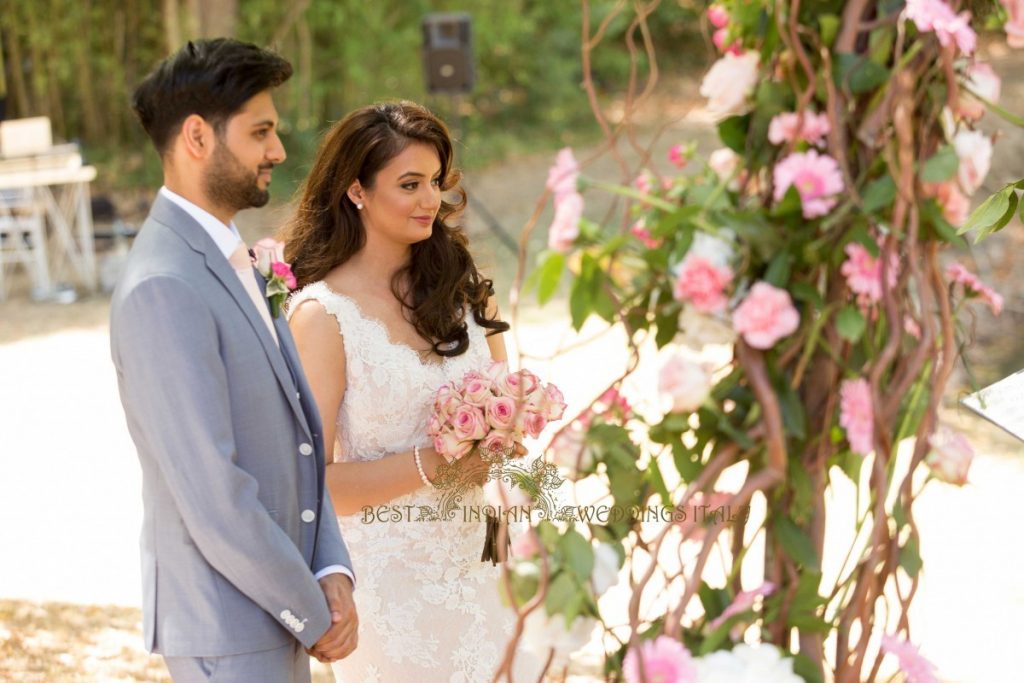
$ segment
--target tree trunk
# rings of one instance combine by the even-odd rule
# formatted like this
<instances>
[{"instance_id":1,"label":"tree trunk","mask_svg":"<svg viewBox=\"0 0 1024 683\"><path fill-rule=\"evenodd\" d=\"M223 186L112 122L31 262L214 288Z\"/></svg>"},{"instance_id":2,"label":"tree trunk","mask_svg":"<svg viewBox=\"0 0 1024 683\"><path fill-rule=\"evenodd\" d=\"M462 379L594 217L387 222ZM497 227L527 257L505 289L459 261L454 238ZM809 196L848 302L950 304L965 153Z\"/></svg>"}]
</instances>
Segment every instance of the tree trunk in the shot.
<instances>
[{"instance_id":1,"label":"tree trunk","mask_svg":"<svg viewBox=\"0 0 1024 683\"><path fill-rule=\"evenodd\" d=\"M172 54L182 46L182 40L181 27L178 0L162 0L162 10L166 44L167 50L167 54Z\"/></svg>"},{"instance_id":2,"label":"tree trunk","mask_svg":"<svg viewBox=\"0 0 1024 683\"><path fill-rule=\"evenodd\" d=\"M32 93L33 106L31 114L51 117L51 110L46 81L46 64L37 30L35 18L35 11L33 3L25 3L27 35L29 47L30 63L30 78Z\"/></svg>"},{"instance_id":3,"label":"tree trunk","mask_svg":"<svg viewBox=\"0 0 1024 683\"><path fill-rule=\"evenodd\" d=\"M198 0L200 35L207 38L226 37L233 37L236 31L238 14L238 0Z\"/></svg>"},{"instance_id":4,"label":"tree trunk","mask_svg":"<svg viewBox=\"0 0 1024 683\"><path fill-rule=\"evenodd\" d=\"M9 118L23 118L29 116L33 109L24 75L24 64L19 37L16 31L12 29L7 34L7 39L6 43L9 49L10 75L13 99L13 103L17 103L15 107L8 104Z\"/></svg>"},{"instance_id":5,"label":"tree trunk","mask_svg":"<svg viewBox=\"0 0 1024 683\"><path fill-rule=\"evenodd\" d=\"M297 75L298 95L298 105L297 114L299 130L308 130L315 125L313 117L313 42L310 27L304 14L297 25L297 32L299 59L299 70Z\"/></svg>"},{"instance_id":6,"label":"tree trunk","mask_svg":"<svg viewBox=\"0 0 1024 683\"><path fill-rule=\"evenodd\" d=\"M186 16L185 21L186 39L193 40L202 37L202 27L201 18L202 14L200 0L186 0Z\"/></svg>"},{"instance_id":7,"label":"tree trunk","mask_svg":"<svg viewBox=\"0 0 1024 683\"><path fill-rule=\"evenodd\" d=\"M104 138L103 121L98 109L92 78L92 65L90 60L92 0L79 0L77 10L81 12L81 21L79 25L81 33L72 40L75 55L77 78L77 85L76 89L79 99L85 139L95 144L100 142Z\"/></svg>"}]
</instances>

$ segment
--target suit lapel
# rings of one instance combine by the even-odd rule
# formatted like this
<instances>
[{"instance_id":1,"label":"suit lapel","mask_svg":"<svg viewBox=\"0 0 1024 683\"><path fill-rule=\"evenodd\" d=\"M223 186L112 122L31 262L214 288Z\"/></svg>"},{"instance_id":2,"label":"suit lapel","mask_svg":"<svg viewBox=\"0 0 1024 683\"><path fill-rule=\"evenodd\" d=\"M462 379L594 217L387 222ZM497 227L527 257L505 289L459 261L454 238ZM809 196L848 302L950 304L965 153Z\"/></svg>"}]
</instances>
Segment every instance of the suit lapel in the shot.
<instances>
[{"instance_id":1,"label":"suit lapel","mask_svg":"<svg viewBox=\"0 0 1024 683\"><path fill-rule=\"evenodd\" d=\"M231 265L199 224L185 211L159 194L151 210L152 217L181 236L193 249L203 255L208 269L228 291L245 316L264 349L266 355L290 406L311 437L311 430L296 394L297 387L282 352L275 343L261 316ZM257 283L263 282L257 272Z\"/></svg>"}]
</instances>

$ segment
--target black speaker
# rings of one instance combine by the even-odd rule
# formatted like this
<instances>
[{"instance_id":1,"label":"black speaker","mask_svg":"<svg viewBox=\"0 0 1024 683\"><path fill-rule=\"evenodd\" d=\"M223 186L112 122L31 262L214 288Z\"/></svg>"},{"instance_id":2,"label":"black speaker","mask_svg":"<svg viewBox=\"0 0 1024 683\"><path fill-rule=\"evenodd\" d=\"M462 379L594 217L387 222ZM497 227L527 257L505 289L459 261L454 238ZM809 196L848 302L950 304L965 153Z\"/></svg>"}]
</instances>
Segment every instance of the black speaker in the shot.
<instances>
[{"instance_id":1,"label":"black speaker","mask_svg":"<svg viewBox=\"0 0 1024 683\"><path fill-rule=\"evenodd\" d=\"M424 43L424 61L427 92L431 94L453 94L468 93L472 91L475 79L471 35L471 21L469 15L464 13L431 13L424 18L422 24Z\"/></svg>"}]
</instances>

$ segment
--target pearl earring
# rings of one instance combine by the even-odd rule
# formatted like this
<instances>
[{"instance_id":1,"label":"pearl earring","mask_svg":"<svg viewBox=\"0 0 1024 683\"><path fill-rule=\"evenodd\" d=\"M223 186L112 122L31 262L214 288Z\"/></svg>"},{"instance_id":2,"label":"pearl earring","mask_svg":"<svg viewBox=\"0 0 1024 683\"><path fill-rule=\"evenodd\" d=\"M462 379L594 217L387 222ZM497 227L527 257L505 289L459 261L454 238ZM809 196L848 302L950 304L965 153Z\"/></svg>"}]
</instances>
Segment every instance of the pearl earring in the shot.
<instances>
[{"instance_id":1,"label":"pearl earring","mask_svg":"<svg viewBox=\"0 0 1024 683\"><path fill-rule=\"evenodd\" d=\"M361 203L357 203L356 206L357 210L362 210L363 208L363 204Z\"/></svg>"}]
</instances>

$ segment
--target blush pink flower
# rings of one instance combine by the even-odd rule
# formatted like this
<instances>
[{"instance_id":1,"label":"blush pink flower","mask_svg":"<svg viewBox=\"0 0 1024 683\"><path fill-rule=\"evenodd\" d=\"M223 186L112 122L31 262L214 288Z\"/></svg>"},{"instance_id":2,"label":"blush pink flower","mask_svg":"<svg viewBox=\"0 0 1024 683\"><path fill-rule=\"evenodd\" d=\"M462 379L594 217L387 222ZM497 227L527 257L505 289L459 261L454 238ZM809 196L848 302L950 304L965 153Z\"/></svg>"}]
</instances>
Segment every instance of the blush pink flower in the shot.
<instances>
[{"instance_id":1,"label":"blush pink flower","mask_svg":"<svg viewBox=\"0 0 1024 683\"><path fill-rule=\"evenodd\" d=\"M932 449L925 461L934 476L941 481L960 486L966 483L969 469L974 457L974 451L970 443L963 434L952 429L945 425L941 425L929 438L929 444Z\"/></svg>"},{"instance_id":2,"label":"blush pink flower","mask_svg":"<svg viewBox=\"0 0 1024 683\"><path fill-rule=\"evenodd\" d=\"M735 175L741 161L741 157L731 149L723 147L712 152L708 158L708 165L720 180L728 183L727 188L733 192L739 190L743 176L747 171L741 170L739 176Z\"/></svg>"},{"instance_id":3,"label":"blush pink flower","mask_svg":"<svg viewBox=\"0 0 1024 683\"><path fill-rule=\"evenodd\" d=\"M507 452L514 448L514 440L511 434L502 430L492 429L480 442L479 448L483 451L502 454Z\"/></svg>"},{"instance_id":4,"label":"blush pink flower","mask_svg":"<svg viewBox=\"0 0 1024 683\"><path fill-rule=\"evenodd\" d=\"M842 265L840 271L846 278L851 291L858 295L858 301L864 306L881 300L883 286L882 275L882 260L873 256L864 246L858 243L850 243L844 248L848 258ZM887 283L889 288L895 287L898 279L898 260L894 253L890 258L887 271Z\"/></svg>"},{"instance_id":5,"label":"blush pink flower","mask_svg":"<svg viewBox=\"0 0 1024 683\"><path fill-rule=\"evenodd\" d=\"M548 423L548 421L542 414L534 413L528 413L525 418L524 427L525 434L533 438L538 438Z\"/></svg>"},{"instance_id":6,"label":"blush pink flower","mask_svg":"<svg viewBox=\"0 0 1024 683\"><path fill-rule=\"evenodd\" d=\"M906 6L906 15L922 33L935 32L940 44L944 46L955 44L965 55L970 55L976 47L977 37L970 25L970 12L956 14L950 6L942 0L908 0Z\"/></svg>"},{"instance_id":7,"label":"blush pink flower","mask_svg":"<svg viewBox=\"0 0 1024 683\"><path fill-rule=\"evenodd\" d=\"M790 186L795 186L800 196L804 217L810 219L827 214L837 202L836 195L844 190L844 182L837 162L831 157L812 149L806 152L799 152L791 154L776 165L774 171L774 197L776 202L781 201Z\"/></svg>"},{"instance_id":8,"label":"blush pink flower","mask_svg":"<svg viewBox=\"0 0 1024 683\"><path fill-rule=\"evenodd\" d=\"M544 388L543 414L546 420L553 421L561 419L567 406L562 393L558 387L552 383L548 383Z\"/></svg>"},{"instance_id":9,"label":"blush pink flower","mask_svg":"<svg viewBox=\"0 0 1024 683\"><path fill-rule=\"evenodd\" d=\"M470 452L474 445L474 441L470 440L460 440L452 430L444 430L438 436L434 437L434 448L448 461L461 458Z\"/></svg>"},{"instance_id":10,"label":"blush pink flower","mask_svg":"<svg viewBox=\"0 0 1024 683\"><path fill-rule=\"evenodd\" d=\"M764 350L772 347L780 339L793 333L799 325L800 317L788 292L764 282L758 282L751 289L748 295L732 314L733 327L751 347Z\"/></svg>"},{"instance_id":11,"label":"blush pink flower","mask_svg":"<svg viewBox=\"0 0 1024 683\"><path fill-rule=\"evenodd\" d=\"M680 266L673 292L674 296L677 300L690 302L696 310L705 313L721 312L726 306L728 301L725 291L733 279L733 272L726 266L719 267L704 257L689 255Z\"/></svg>"},{"instance_id":12,"label":"blush pink flower","mask_svg":"<svg viewBox=\"0 0 1024 683\"><path fill-rule=\"evenodd\" d=\"M1003 297L990 287L982 283L978 277L968 271L961 263L953 262L946 269L946 276L953 284L961 284L964 288L966 294L979 296L990 308L994 316L999 315L1003 309L1004 303Z\"/></svg>"},{"instance_id":13,"label":"blush pink flower","mask_svg":"<svg viewBox=\"0 0 1024 683\"><path fill-rule=\"evenodd\" d=\"M487 422L481 409L469 404L463 404L456 411L451 420L455 436L461 441L473 441L481 439L487 434Z\"/></svg>"},{"instance_id":14,"label":"blush pink flower","mask_svg":"<svg viewBox=\"0 0 1024 683\"><path fill-rule=\"evenodd\" d=\"M658 385L659 392L669 397L671 404L671 410L679 412L692 412L697 410L703 403L710 393L712 385L711 373L702 365L678 355L672 355L662 366L659 372Z\"/></svg>"},{"instance_id":15,"label":"blush pink flower","mask_svg":"<svg viewBox=\"0 0 1024 683\"><path fill-rule=\"evenodd\" d=\"M514 427L517 414L516 403L511 397L502 396L498 397L493 397L488 400L486 408L486 421L491 427L501 430L510 430Z\"/></svg>"},{"instance_id":16,"label":"blush pink flower","mask_svg":"<svg viewBox=\"0 0 1024 683\"><path fill-rule=\"evenodd\" d=\"M552 250L564 253L569 251L579 234L579 224L582 217L584 205L583 197L577 191L560 197L556 194L555 205L555 214L549 230L549 246Z\"/></svg>"},{"instance_id":17,"label":"blush pink flower","mask_svg":"<svg viewBox=\"0 0 1024 683\"><path fill-rule=\"evenodd\" d=\"M920 653L918 647L905 640L896 636L887 634L881 638L881 648L882 652L893 655L898 659L900 669L906 677L907 683L939 683L936 673L936 667Z\"/></svg>"},{"instance_id":18,"label":"blush pink flower","mask_svg":"<svg viewBox=\"0 0 1024 683\"><path fill-rule=\"evenodd\" d=\"M546 187L551 190L557 199L577 192L577 185L579 166L570 147L566 147L559 151L555 163L549 170Z\"/></svg>"},{"instance_id":19,"label":"blush pink flower","mask_svg":"<svg viewBox=\"0 0 1024 683\"><path fill-rule=\"evenodd\" d=\"M462 404L463 400L462 394L449 383L441 386L435 394L434 403L434 409L436 414L442 418L447 418L454 414L458 407Z\"/></svg>"},{"instance_id":20,"label":"blush pink flower","mask_svg":"<svg viewBox=\"0 0 1024 683\"><path fill-rule=\"evenodd\" d=\"M623 673L626 683L690 683L697 683L697 668L691 655L685 646L668 636L662 635L651 641L643 641L639 647L639 654L637 648L630 648L623 661Z\"/></svg>"},{"instance_id":21,"label":"blush pink flower","mask_svg":"<svg viewBox=\"0 0 1024 683\"><path fill-rule=\"evenodd\" d=\"M1004 26L1004 30L1007 35L1007 42L1010 47L1015 48L1024 48L1024 0L1000 0L1008 15L1008 20Z\"/></svg>"},{"instance_id":22,"label":"blush pink flower","mask_svg":"<svg viewBox=\"0 0 1024 683\"><path fill-rule=\"evenodd\" d=\"M517 535L512 539L510 549L514 558L521 559L530 559L540 554L540 543L536 532L531 528Z\"/></svg>"},{"instance_id":23,"label":"blush pink flower","mask_svg":"<svg viewBox=\"0 0 1024 683\"><path fill-rule=\"evenodd\" d=\"M772 594L776 588L775 584L770 582L766 582L757 588L749 591L743 591L736 595L731 604L717 617L712 621L709 625L712 630L716 629L734 615L741 614L753 608L755 602L758 597L766 597Z\"/></svg>"},{"instance_id":24,"label":"blush pink flower","mask_svg":"<svg viewBox=\"0 0 1024 683\"><path fill-rule=\"evenodd\" d=\"M275 262L284 262L285 243L271 238L264 238L257 241L253 246L253 253L255 256L255 266L260 273L266 274L271 272L271 264Z\"/></svg>"},{"instance_id":25,"label":"blush pink flower","mask_svg":"<svg viewBox=\"0 0 1024 683\"><path fill-rule=\"evenodd\" d=\"M957 112L963 117L971 121L976 121L982 118L986 110L986 105L974 95L994 104L998 103L1001 93L1001 79L988 63L974 62L966 68L964 74L966 87L962 89L956 106Z\"/></svg>"},{"instance_id":26,"label":"blush pink flower","mask_svg":"<svg viewBox=\"0 0 1024 683\"><path fill-rule=\"evenodd\" d=\"M662 241L653 237L646 225L646 220L642 218L635 222L631 228L631 234L641 241L647 249L652 249L657 248L662 245Z\"/></svg>"},{"instance_id":27,"label":"blush pink flower","mask_svg":"<svg viewBox=\"0 0 1024 683\"><path fill-rule=\"evenodd\" d=\"M653 186L651 175L646 170L634 179L633 184L636 189L643 195L647 195L651 193Z\"/></svg>"},{"instance_id":28,"label":"blush pink flower","mask_svg":"<svg viewBox=\"0 0 1024 683\"><path fill-rule=\"evenodd\" d=\"M486 405L487 401L492 395L490 381L481 376L471 378L463 385L463 399L465 403L475 406L482 407Z\"/></svg>"},{"instance_id":29,"label":"blush pink flower","mask_svg":"<svg viewBox=\"0 0 1024 683\"><path fill-rule=\"evenodd\" d=\"M773 117L769 125L768 139L772 144L779 145L789 142L803 141L816 145L822 143L824 138L832 130L828 116L805 110L803 116L799 117L796 112L784 112Z\"/></svg>"},{"instance_id":30,"label":"blush pink flower","mask_svg":"<svg viewBox=\"0 0 1024 683\"><path fill-rule=\"evenodd\" d=\"M866 380L862 378L850 380L844 380L840 387L840 426L846 431L847 439L853 452L865 456L869 455L874 450L874 417L870 386Z\"/></svg>"},{"instance_id":31,"label":"blush pink flower","mask_svg":"<svg viewBox=\"0 0 1024 683\"><path fill-rule=\"evenodd\" d=\"M956 133L953 140L953 145L959 160L958 179L962 188L967 195L972 195L982 184L990 169L993 150L993 145L990 137L980 131L964 129Z\"/></svg>"},{"instance_id":32,"label":"blush pink flower","mask_svg":"<svg viewBox=\"0 0 1024 683\"><path fill-rule=\"evenodd\" d=\"M735 55L741 55L743 52L740 41L734 41L727 44L729 28L718 28L712 35L712 42L719 52Z\"/></svg>"},{"instance_id":33,"label":"blush pink flower","mask_svg":"<svg viewBox=\"0 0 1024 683\"><path fill-rule=\"evenodd\" d=\"M939 183L926 183L923 187L925 195L934 197L941 209L944 219L955 227L961 226L966 220L970 211L970 201L961 191L955 181L950 180Z\"/></svg>"},{"instance_id":34,"label":"blush pink flower","mask_svg":"<svg viewBox=\"0 0 1024 683\"><path fill-rule=\"evenodd\" d=\"M700 94L708 99L707 108L708 112L718 119L746 112L749 108L749 97L757 85L760 62L759 54L752 50L740 54L726 53L714 64L705 76L700 87Z\"/></svg>"}]
</instances>

